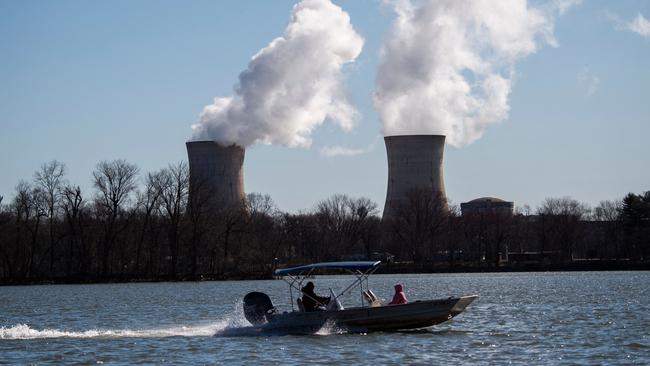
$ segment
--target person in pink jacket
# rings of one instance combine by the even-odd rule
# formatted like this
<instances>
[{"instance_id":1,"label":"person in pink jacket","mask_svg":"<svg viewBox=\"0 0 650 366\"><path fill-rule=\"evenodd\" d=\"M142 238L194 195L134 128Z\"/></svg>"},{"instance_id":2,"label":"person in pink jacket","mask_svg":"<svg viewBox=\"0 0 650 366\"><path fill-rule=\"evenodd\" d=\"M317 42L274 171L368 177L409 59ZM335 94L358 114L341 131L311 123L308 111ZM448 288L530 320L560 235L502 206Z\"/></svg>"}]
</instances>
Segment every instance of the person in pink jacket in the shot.
<instances>
[{"instance_id":1,"label":"person in pink jacket","mask_svg":"<svg viewBox=\"0 0 650 366\"><path fill-rule=\"evenodd\" d=\"M389 305L405 304L408 302L404 292L402 284L397 284L393 287L395 288L395 293L393 298Z\"/></svg>"}]
</instances>

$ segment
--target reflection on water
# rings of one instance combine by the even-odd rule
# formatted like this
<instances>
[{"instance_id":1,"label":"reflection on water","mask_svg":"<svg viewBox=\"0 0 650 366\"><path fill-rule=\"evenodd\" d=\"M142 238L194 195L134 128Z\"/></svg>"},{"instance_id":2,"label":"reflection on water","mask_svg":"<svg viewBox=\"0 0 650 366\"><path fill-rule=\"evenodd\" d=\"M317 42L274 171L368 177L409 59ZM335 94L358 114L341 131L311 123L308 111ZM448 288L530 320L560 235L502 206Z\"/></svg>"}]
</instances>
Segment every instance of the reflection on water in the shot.
<instances>
[{"instance_id":1,"label":"reflection on water","mask_svg":"<svg viewBox=\"0 0 650 366\"><path fill-rule=\"evenodd\" d=\"M370 277L370 287L383 299L391 298L393 283L404 283L409 301L479 293L480 298L452 321L428 329L386 333L346 334L332 327L325 327L314 335L300 336L261 332L248 324L243 316L239 301L247 292L255 290L268 293L278 308L291 310L287 287L282 281L257 281L12 287L0 287L0 363L132 363L136 362L206 364L222 363L247 364L254 362L291 364L340 362L360 364L413 363L425 364L454 362L480 364L650 364L650 272L582 272L574 273L442 274L397 276L385 275ZM348 284L349 277L316 277L317 291L341 290ZM356 306L362 301L359 294L352 293L343 300L345 306Z\"/></svg>"}]
</instances>

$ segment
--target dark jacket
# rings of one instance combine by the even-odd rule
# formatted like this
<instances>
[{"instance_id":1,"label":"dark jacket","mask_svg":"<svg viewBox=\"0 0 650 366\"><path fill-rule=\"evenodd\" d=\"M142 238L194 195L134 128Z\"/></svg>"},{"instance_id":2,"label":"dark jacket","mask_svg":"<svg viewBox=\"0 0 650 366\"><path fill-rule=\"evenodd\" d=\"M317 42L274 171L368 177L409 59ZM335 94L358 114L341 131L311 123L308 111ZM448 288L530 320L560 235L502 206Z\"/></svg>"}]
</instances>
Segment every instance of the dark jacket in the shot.
<instances>
[{"instance_id":1,"label":"dark jacket","mask_svg":"<svg viewBox=\"0 0 650 366\"><path fill-rule=\"evenodd\" d=\"M306 286L301 289L303 294L302 298L302 302L306 312L316 311L320 305L324 305L330 302L330 297L324 297L316 295L314 291L314 286L312 282L308 282Z\"/></svg>"}]
</instances>

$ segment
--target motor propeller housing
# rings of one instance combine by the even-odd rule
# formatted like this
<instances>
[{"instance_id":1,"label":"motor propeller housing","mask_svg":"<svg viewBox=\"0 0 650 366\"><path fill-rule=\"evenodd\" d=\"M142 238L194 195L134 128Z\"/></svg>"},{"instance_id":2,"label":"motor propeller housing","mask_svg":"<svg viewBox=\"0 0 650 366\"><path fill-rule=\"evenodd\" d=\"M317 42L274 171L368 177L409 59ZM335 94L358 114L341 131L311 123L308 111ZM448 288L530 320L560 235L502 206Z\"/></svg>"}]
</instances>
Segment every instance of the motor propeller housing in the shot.
<instances>
[{"instance_id":1,"label":"motor propeller housing","mask_svg":"<svg viewBox=\"0 0 650 366\"><path fill-rule=\"evenodd\" d=\"M267 316L274 308L274 307L269 296L261 292L250 292L243 298L243 304L244 314L246 318L252 325L256 326L264 324L268 321Z\"/></svg>"}]
</instances>

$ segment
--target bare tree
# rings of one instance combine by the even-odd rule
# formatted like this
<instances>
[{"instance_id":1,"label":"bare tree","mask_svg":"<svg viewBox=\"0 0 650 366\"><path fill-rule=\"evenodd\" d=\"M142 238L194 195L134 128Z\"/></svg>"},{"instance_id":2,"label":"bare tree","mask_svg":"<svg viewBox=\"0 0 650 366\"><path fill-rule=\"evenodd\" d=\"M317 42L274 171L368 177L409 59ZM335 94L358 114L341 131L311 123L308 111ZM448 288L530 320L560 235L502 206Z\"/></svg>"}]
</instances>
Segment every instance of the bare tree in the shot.
<instances>
[{"instance_id":1,"label":"bare tree","mask_svg":"<svg viewBox=\"0 0 650 366\"><path fill-rule=\"evenodd\" d=\"M368 257L370 257L372 249L371 248L370 234L368 225L372 218L377 216L378 211L377 204L368 198L364 197L358 198L350 198L348 201L348 210L350 214L350 221L351 219L349 234L350 238L349 243L349 247L344 249L349 252L355 245L359 245L361 249L365 250Z\"/></svg>"},{"instance_id":2,"label":"bare tree","mask_svg":"<svg viewBox=\"0 0 650 366\"><path fill-rule=\"evenodd\" d=\"M467 213L461 217L462 232L468 245L469 252L472 254L472 259L476 261L479 265L484 262L485 258L487 222L484 215L472 213L468 214Z\"/></svg>"},{"instance_id":3,"label":"bare tree","mask_svg":"<svg viewBox=\"0 0 650 366\"><path fill-rule=\"evenodd\" d=\"M517 215L525 216L529 216L532 214L532 210L530 206L531 205L525 204L524 205L515 207L515 211L514 214Z\"/></svg>"},{"instance_id":4,"label":"bare tree","mask_svg":"<svg viewBox=\"0 0 650 366\"><path fill-rule=\"evenodd\" d=\"M229 265L233 258L233 254L240 248L235 247L237 236L245 231L244 226L246 222L247 213L245 210L245 202L242 202L241 205L236 205L223 209L216 213L217 221L218 235L215 237L216 241L212 251L210 269L211 273L222 275L227 271ZM221 246L221 259L218 258L219 251L217 247Z\"/></svg>"},{"instance_id":5,"label":"bare tree","mask_svg":"<svg viewBox=\"0 0 650 366\"><path fill-rule=\"evenodd\" d=\"M569 197L545 199L538 210L538 215L542 216L542 230L543 240L551 239L562 254L563 259L569 262L573 260L575 247L579 232L580 222L587 217L590 211L588 206Z\"/></svg>"},{"instance_id":6,"label":"bare tree","mask_svg":"<svg viewBox=\"0 0 650 366\"><path fill-rule=\"evenodd\" d=\"M151 232L152 220L155 211L159 205L160 190L158 189L156 181L157 175L149 173L145 181L144 191L137 193L137 206L140 211L142 220L140 224L139 232L136 244L136 255L134 267L134 271L138 275L142 274L140 270L142 253L145 240L149 239L153 236ZM153 248L149 248L148 254L149 258L146 268L147 272L149 272L151 268L151 263L153 259Z\"/></svg>"},{"instance_id":7,"label":"bare tree","mask_svg":"<svg viewBox=\"0 0 650 366\"><path fill-rule=\"evenodd\" d=\"M102 241L101 260L101 267L100 273L104 276L109 274L109 257L115 243L116 236L121 229L118 225L118 219L122 213L125 204L137 187L137 179L138 169L136 165L128 163L127 161L120 159L121 160L103 161L97 164L96 169L93 173L93 183L98 192L95 201L98 207L98 213L102 216L104 225L104 233Z\"/></svg>"},{"instance_id":8,"label":"bare tree","mask_svg":"<svg viewBox=\"0 0 650 366\"><path fill-rule=\"evenodd\" d=\"M506 254L508 249L507 244L512 235L513 229L513 219L512 215L496 211L487 214L488 223L486 239L486 257L488 260L488 264L495 267L499 267L500 263L500 254Z\"/></svg>"},{"instance_id":9,"label":"bare tree","mask_svg":"<svg viewBox=\"0 0 650 366\"><path fill-rule=\"evenodd\" d=\"M315 214L322 232L324 240L323 244L329 249L328 256L333 258L345 254L356 254L369 251L368 243L363 241L367 236L364 230L369 219L377 213L377 205L369 199L364 197L358 198L352 198L343 194L336 194L328 198L319 202L316 208Z\"/></svg>"},{"instance_id":10,"label":"bare tree","mask_svg":"<svg viewBox=\"0 0 650 366\"><path fill-rule=\"evenodd\" d=\"M16 251L15 256L17 265L21 268L22 278L28 278L32 275L34 268L39 269L44 257L37 258L42 252L38 247L40 230L42 218L46 216L47 207L45 194L39 189L22 180L16 187L16 194L13 205L17 231L15 236L16 244ZM24 233L28 235L24 239Z\"/></svg>"},{"instance_id":11,"label":"bare tree","mask_svg":"<svg viewBox=\"0 0 650 366\"><path fill-rule=\"evenodd\" d=\"M2 278L12 278L12 264L9 255L10 247L9 238L5 232L5 228L9 225L7 225L11 220L11 215L5 212L5 208L2 202L4 197L0 195L0 258L2 265Z\"/></svg>"},{"instance_id":12,"label":"bare tree","mask_svg":"<svg viewBox=\"0 0 650 366\"><path fill-rule=\"evenodd\" d=\"M3 200L3 196L0 195L0 228L2 228L10 221L10 217L7 215L5 215L5 207L2 202ZM3 241L1 240L0 240L1 243Z\"/></svg>"},{"instance_id":13,"label":"bare tree","mask_svg":"<svg viewBox=\"0 0 650 366\"><path fill-rule=\"evenodd\" d=\"M622 232L622 223L620 217L620 213L623 206L623 200L616 200L612 201L606 200L601 202L593 209L591 219L600 223L604 231L602 241L598 247L601 248L600 253L600 258L611 257L618 259L620 255L620 235Z\"/></svg>"},{"instance_id":14,"label":"bare tree","mask_svg":"<svg viewBox=\"0 0 650 366\"><path fill-rule=\"evenodd\" d=\"M62 194L63 200L62 205L65 217L65 221L67 229L68 247L68 254L66 268L67 277L73 276L73 265L74 259L78 257L80 275L87 275L90 260L83 236L84 236L83 220L84 202L80 187L76 186L66 185L62 190ZM75 257L75 252L79 255Z\"/></svg>"},{"instance_id":15,"label":"bare tree","mask_svg":"<svg viewBox=\"0 0 650 366\"><path fill-rule=\"evenodd\" d=\"M65 183L64 177L66 169L64 164L53 160L42 165L39 171L34 174L34 179L36 183L44 192L47 205L47 211L49 235L50 273L53 277L55 274L54 270L55 258L55 249L56 243L54 222L57 210L59 205L61 189Z\"/></svg>"},{"instance_id":16,"label":"bare tree","mask_svg":"<svg viewBox=\"0 0 650 366\"><path fill-rule=\"evenodd\" d=\"M341 194L336 194L318 203L315 214L318 220L322 235L323 241L321 245L326 249L326 256L332 259L341 254L343 248L346 244L349 227L348 228L350 214L349 209L349 196Z\"/></svg>"},{"instance_id":17,"label":"bare tree","mask_svg":"<svg viewBox=\"0 0 650 366\"><path fill-rule=\"evenodd\" d=\"M523 206L515 208L513 219L513 224L512 239L513 246L510 247L511 252L523 253L526 251L536 250L533 243L535 236L535 232L534 228L536 217L532 214L532 210L528 204L524 204Z\"/></svg>"},{"instance_id":18,"label":"bare tree","mask_svg":"<svg viewBox=\"0 0 650 366\"><path fill-rule=\"evenodd\" d=\"M319 225L314 214L301 212L297 214L290 214L286 213L282 215L282 234L285 239L288 248L284 254L285 261L289 261L294 263L310 261L319 261L324 259L322 240L322 235L319 229Z\"/></svg>"},{"instance_id":19,"label":"bare tree","mask_svg":"<svg viewBox=\"0 0 650 366\"><path fill-rule=\"evenodd\" d=\"M154 186L157 191L166 223L166 230L171 259L171 265L169 269L169 274L171 278L175 278L177 274L177 269L179 253L179 241L181 220L187 205L187 200L189 188L189 169L186 162L181 162L160 171L153 175L152 181Z\"/></svg>"},{"instance_id":20,"label":"bare tree","mask_svg":"<svg viewBox=\"0 0 650 366\"><path fill-rule=\"evenodd\" d=\"M246 212L245 233L243 243L242 253L240 257L240 262L249 263L249 272L265 273L269 273L276 257L284 244L283 238L279 235L280 231L277 226L281 218L278 208L268 194L251 193L246 196Z\"/></svg>"},{"instance_id":21,"label":"bare tree","mask_svg":"<svg viewBox=\"0 0 650 366\"><path fill-rule=\"evenodd\" d=\"M437 239L449 217L449 213L447 203L444 197L438 193L425 189L413 189L407 195L407 201L397 206L395 212L395 216L388 225L391 229L393 245L407 249L410 259L417 262L428 256L431 260L435 259L438 250Z\"/></svg>"},{"instance_id":22,"label":"bare tree","mask_svg":"<svg viewBox=\"0 0 650 366\"><path fill-rule=\"evenodd\" d=\"M270 195L266 194L255 193L251 193L246 195L246 209L250 216L267 215L273 215L278 212L277 206L272 199Z\"/></svg>"}]
</instances>

